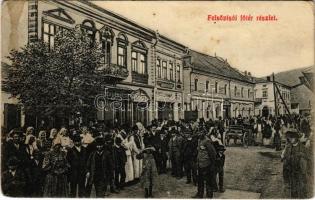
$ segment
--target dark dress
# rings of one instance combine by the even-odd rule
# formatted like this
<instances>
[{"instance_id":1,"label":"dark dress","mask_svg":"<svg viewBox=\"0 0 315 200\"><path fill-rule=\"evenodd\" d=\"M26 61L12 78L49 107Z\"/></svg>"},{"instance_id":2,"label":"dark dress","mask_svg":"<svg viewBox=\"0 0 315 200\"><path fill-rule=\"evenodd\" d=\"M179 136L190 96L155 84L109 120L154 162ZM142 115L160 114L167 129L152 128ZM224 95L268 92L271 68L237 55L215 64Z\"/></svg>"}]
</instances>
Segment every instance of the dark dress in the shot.
<instances>
[{"instance_id":1,"label":"dark dress","mask_svg":"<svg viewBox=\"0 0 315 200\"><path fill-rule=\"evenodd\" d=\"M52 150L46 155L44 160L43 163L43 167L47 172L46 178L45 181L44 192L43 196L46 197L67 197L68 195L67 177L67 173L69 169L69 165L66 158L66 153L60 150Z\"/></svg>"}]
</instances>

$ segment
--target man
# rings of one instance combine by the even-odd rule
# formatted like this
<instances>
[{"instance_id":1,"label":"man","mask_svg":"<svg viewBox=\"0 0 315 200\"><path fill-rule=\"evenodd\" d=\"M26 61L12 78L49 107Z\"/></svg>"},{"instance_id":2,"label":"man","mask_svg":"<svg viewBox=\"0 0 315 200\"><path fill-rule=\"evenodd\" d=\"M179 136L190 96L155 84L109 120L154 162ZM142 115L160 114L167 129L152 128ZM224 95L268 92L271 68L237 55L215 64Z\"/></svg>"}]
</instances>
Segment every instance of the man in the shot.
<instances>
[{"instance_id":1,"label":"man","mask_svg":"<svg viewBox=\"0 0 315 200\"><path fill-rule=\"evenodd\" d=\"M290 129L285 133L289 143L286 146L281 156L283 163L283 175L285 187L285 192L288 198L293 198L297 199L300 198L304 199L309 198L307 191L307 166L309 155L305 147L299 140L299 135L297 131L292 129Z\"/></svg>"},{"instance_id":2,"label":"man","mask_svg":"<svg viewBox=\"0 0 315 200\"><path fill-rule=\"evenodd\" d=\"M96 150L93 151L89 157L87 164L86 185L87 183L87 196L91 196L90 195L93 183L95 188L96 193L96 197L99 198L104 197L106 192L107 186L112 177L111 178L113 167L113 162L112 157L109 151L105 149L104 148L104 142L103 138L100 137L95 139L96 146Z\"/></svg>"},{"instance_id":3,"label":"man","mask_svg":"<svg viewBox=\"0 0 315 200\"><path fill-rule=\"evenodd\" d=\"M224 172L225 156L224 151L226 150L224 146L219 144L220 143L216 142L215 141L214 146L217 152L216 165L216 178L218 175L219 179L219 192L224 193L225 191L223 182L224 180Z\"/></svg>"},{"instance_id":4,"label":"man","mask_svg":"<svg viewBox=\"0 0 315 200\"><path fill-rule=\"evenodd\" d=\"M212 144L210 139L205 136L206 132L205 131L201 131L199 140L198 145L197 164L198 170L198 187L197 194L192 198L203 198L204 190L204 182L206 182L206 197L209 198L213 198L213 191L217 191L217 187L215 177L215 168L216 152L214 147Z\"/></svg>"},{"instance_id":5,"label":"man","mask_svg":"<svg viewBox=\"0 0 315 200\"><path fill-rule=\"evenodd\" d=\"M120 137L116 137L115 139L115 143L113 149L114 165L115 183L116 187L121 190L125 189L124 188L124 187L126 176L125 166L127 161L126 149L122 146L122 140Z\"/></svg>"},{"instance_id":6,"label":"man","mask_svg":"<svg viewBox=\"0 0 315 200\"><path fill-rule=\"evenodd\" d=\"M225 132L224 125L224 121L223 121L221 116L219 116L219 119L217 123L217 129L220 135L221 141L223 144L224 142L224 130Z\"/></svg>"},{"instance_id":7,"label":"man","mask_svg":"<svg viewBox=\"0 0 315 200\"><path fill-rule=\"evenodd\" d=\"M5 196L14 197L25 197L25 176L23 171L19 168L18 169L19 164L19 160L15 157L11 157L8 161L8 170L4 171L1 178L2 191Z\"/></svg>"},{"instance_id":8,"label":"man","mask_svg":"<svg viewBox=\"0 0 315 200\"><path fill-rule=\"evenodd\" d=\"M190 130L186 130L185 135L185 140L183 146L183 157L184 167L186 174L187 179L186 184L190 184L192 179L194 184L196 184L196 169L194 165L196 164L197 149L198 143L199 142L192 138L192 131L188 132Z\"/></svg>"},{"instance_id":9,"label":"man","mask_svg":"<svg viewBox=\"0 0 315 200\"><path fill-rule=\"evenodd\" d=\"M74 146L71 148L67 154L67 159L70 165L69 181L70 183L70 197L74 198L75 196L76 198L77 190L77 186L78 188L78 197L85 197L85 175L86 169L87 153L86 148L82 146L82 144L80 134L76 133L73 138Z\"/></svg>"},{"instance_id":10,"label":"man","mask_svg":"<svg viewBox=\"0 0 315 200\"><path fill-rule=\"evenodd\" d=\"M161 175L162 173L166 173L167 169L166 171L167 165L168 155L167 155L169 151L169 147L168 144L170 139L168 133L167 135L164 129L163 129L161 130L160 131L161 147L161 156L160 171Z\"/></svg>"},{"instance_id":11,"label":"man","mask_svg":"<svg viewBox=\"0 0 315 200\"><path fill-rule=\"evenodd\" d=\"M5 149L4 150L4 161L7 162L10 158L15 157L19 161L22 166L27 159L27 157L25 149L24 141L21 142L22 131L14 130L12 134L12 140L8 141L8 142ZM6 162L5 164L7 164Z\"/></svg>"},{"instance_id":12,"label":"man","mask_svg":"<svg viewBox=\"0 0 315 200\"><path fill-rule=\"evenodd\" d=\"M182 178L182 164L181 166L182 158L181 160L183 145L183 139L180 135L178 131L174 128L171 129L172 137L169 142L169 151L172 168L172 175L178 178L178 179Z\"/></svg>"},{"instance_id":13,"label":"man","mask_svg":"<svg viewBox=\"0 0 315 200\"><path fill-rule=\"evenodd\" d=\"M27 187L28 191L30 197L42 197L43 193L44 184L45 178L45 173L42 167L43 163L43 158L41 153L39 150L35 149L33 153L33 159L30 160L27 171L29 175L29 179L30 179Z\"/></svg>"}]
</instances>

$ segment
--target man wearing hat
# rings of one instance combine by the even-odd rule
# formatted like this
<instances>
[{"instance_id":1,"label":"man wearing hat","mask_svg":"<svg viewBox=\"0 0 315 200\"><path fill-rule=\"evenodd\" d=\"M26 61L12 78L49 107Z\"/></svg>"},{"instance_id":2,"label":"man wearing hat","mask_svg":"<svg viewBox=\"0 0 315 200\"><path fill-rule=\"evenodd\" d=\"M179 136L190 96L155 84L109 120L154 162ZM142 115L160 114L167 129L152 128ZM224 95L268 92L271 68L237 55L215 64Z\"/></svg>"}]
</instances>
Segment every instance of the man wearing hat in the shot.
<instances>
[{"instance_id":1,"label":"man wearing hat","mask_svg":"<svg viewBox=\"0 0 315 200\"><path fill-rule=\"evenodd\" d=\"M19 160L15 157L11 157L8 161L7 166L8 166L8 170L4 171L1 178L2 191L5 196L14 197L25 197L25 186L26 182L25 178L24 173L21 169L18 168L19 164Z\"/></svg>"},{"instance_id":2,"label":"man wearing hat","mask_svg":"<svg viewBox=\"0 0 315 200\"><path fill-rule=\"evenodd\" d=\"M203 198L204 192L204 187L206 184L206 197L209 198L213 198L213 191L217 191L217 187L215 177L215 171L216 151L211 141L207 136L206 138L206 131L200 131L200 134L198 144L197 164L198 172L197 178L198 180L198 189L197 194L192 198Z\"/></svg>"},{"instance_id":3,"label":"man wearing hat","mask_svg":"<svg viewBox=\"0 0 315 200\"><path fill-rule=\"evenodd\" d=\"M169 142L169 154L171 162L172 168L172 175L178 178L181 178L182 176L182 158L181 160L183 145L183 139L180 135L178 131L174 128L171 129L172 137Z\"/></svg>"},{"instance_id":4,"label":"man wearing hat","mask_svg":"<svg viewBox=\"0 0 315 200\"><path fill-rule=\"evenodd\" d=\"M196 178L196 164L197 152L198 140L197 138L192 136L192 130L186 129L184 129L185 141L184 139L183 150L183 159L184 167L187 179L186 185L187 184L191 183L191 180L193 180L193 182L196 186L197 181Z\"/></svg>"},{"instance_id":5,"label":"man wearing hat","mask_svg":"<svg viewBox=\"0 0 315 200\"><path fill-rule=\"evenodd\" d=\"M217 143L219 142L215 142L214 145L215 148L217 153L216 162L216 178L218 175L219 179L219 192L224 193L222 192L226 192L225 191L223 183L224 177L224 171L225 157L225 153L224 155L225 150L226 150L224 146L220 144Z\"/></svg>"},{"instance_id":6,"label":"man wearing hat","mask_svg":"<svg viewBox=\"0 0 315 200\"><path fill-rule=\"evenodd\" d=\"M310 158L305 147L299 140L300 135L297 131L293 129L289 129L286 133L286 135L288 142L283 152L281 157L283 162L283 175L285 187L285 192L288 198L310 198L307 194L307 163L309 158Z\"/></svg>"},{"instance_id":7,"label":"man wearing hat","mask_svg":"<svg viewBox=\"0 0 315 200\"><path fill-rule=\"evenodd\" d=\"M78 187L78 197L85 197L85 175L86 169L87 153L86 148L82 146L82 139L79 133L78 133L73 136L73 138L74 146L71 148L67 154L67 159L70 165L69 177L70 187L70 197L74 198L75 196L76 198L77 190L77 185Z\"/></svg>"},{"instance_id":8,"label":"man wearing hat","mask_svg":"<svg viewBox=\"0 0 315 200\"><path fill-rule=\"evenodd\" d=\"M96 197L99 198L104 197L106 192L107 186L112 178L113 162L111 154L105 147L104 149L105 142L103 138L99 137L95 139L96 149L91 153L87 162L87 171L85 183L86 186L87 196L91 196L90 195L93 183L95 188L96 193Z\"/></svg>"}]
</instances>

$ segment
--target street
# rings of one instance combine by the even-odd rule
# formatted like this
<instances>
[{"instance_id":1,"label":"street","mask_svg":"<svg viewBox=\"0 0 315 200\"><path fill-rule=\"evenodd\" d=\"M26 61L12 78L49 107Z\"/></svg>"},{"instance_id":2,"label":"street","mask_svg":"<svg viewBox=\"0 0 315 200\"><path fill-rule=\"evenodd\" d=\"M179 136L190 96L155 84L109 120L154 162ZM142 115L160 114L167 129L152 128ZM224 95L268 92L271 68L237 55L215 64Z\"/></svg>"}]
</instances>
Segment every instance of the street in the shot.
<instances>
[{"instance_id":1,"label":"street","mask_svg":"<svg viewBox=\"0 0 315 200\"><path fill-rule=\"evenodd\" d=\"M215 198L285 198L282 191L282 164L280 160L280 156L281 152L277 152L272 149L264 147L254 147L244 148L239 146L235 147L228 147L226 151L226 158L224 183L226 191L225 193L215 193ZM196 187L191 184L187 185L185 177L179 180L170 176L170 171L166 176L165 174L158 176L157 185L154 187L153 192L154 198L191 198L196 192ZM131 186L128 186L118 194L110 194L110 198L143 198L143 191L139 183Z\"/></svg>"}]
</instances>

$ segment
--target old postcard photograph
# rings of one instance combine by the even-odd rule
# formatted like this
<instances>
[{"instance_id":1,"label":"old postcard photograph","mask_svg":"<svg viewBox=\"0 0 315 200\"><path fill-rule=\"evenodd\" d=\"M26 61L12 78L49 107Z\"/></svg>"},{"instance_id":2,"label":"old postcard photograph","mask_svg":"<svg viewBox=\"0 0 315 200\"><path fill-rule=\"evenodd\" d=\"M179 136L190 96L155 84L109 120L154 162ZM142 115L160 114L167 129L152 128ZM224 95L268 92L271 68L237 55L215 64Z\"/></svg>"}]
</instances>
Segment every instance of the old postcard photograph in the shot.
<instances>
[{"instance_id":1,"label":"old postcard photograph","mask_svg":"<svg viewBox=\"0 0 315 200\"><path fill-rule=\"evenodd\" d=\"M1 197L53 198L105 198L220 199L311 199L314 195L314 72L314 1L159 1L51 0L3 0L1 6Z\"/></svg>"}]
</instances>

